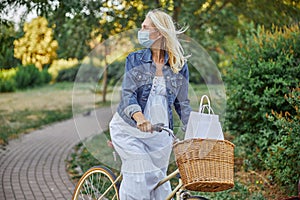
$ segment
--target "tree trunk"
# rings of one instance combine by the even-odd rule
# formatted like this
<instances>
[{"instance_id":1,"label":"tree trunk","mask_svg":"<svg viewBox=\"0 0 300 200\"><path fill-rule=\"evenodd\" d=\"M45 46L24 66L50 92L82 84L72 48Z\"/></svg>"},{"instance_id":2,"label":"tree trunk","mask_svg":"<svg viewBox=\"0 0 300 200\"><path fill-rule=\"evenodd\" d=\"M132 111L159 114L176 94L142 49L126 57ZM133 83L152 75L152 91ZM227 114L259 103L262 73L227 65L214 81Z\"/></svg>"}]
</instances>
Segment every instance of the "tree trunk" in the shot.
<instances>
[{"instance_id":1,"label":"tree trunk","mask_svg":"<svg viewBox=\"0 0 300 200\"><path fill-rule=\"evenodd\" d=\"M181 10L181 0L177 0L179 1L174 2L174 5L173 18L175 22L178 22L179 15Z\"/></svg>"},{"instance_id":2,"label":"tree trunk","mask_svg":"<svg viewBox=\"0 0 300 200\"><path fill-rule=\"evenodd\" d=\"M104 58L105 64L103 73L102 86L103 86L102 91L102 102L104 103L106 102L107 86L108 70L107 56L108 54L108 46L107 48L106 44L104 45L105 51L105 60Z\"/></svg>"}]
</instances>

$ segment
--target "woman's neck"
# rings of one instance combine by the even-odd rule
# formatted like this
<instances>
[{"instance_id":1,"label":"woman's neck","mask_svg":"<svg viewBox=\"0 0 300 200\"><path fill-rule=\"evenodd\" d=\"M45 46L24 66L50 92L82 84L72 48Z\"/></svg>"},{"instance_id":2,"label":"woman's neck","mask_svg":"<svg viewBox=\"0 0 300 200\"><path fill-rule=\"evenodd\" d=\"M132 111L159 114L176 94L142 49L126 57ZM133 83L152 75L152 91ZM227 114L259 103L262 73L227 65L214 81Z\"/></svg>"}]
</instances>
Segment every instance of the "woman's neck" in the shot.
<instances>
[{"instance_id":1,"label":"woman's neck","mask_svg":"<svg viewBox=\"0 0 300 200\"><path fill-rule=\"evenodd\" d=\"M153 61L157 64L163 64L164 62L164 55L165 57L164 52L164 50L160 49L153 49L155 48L151 49L152 53L152 57Z\"/></svg>"},{"instance_id":2,"label":"woman's neck","mask_svg":"<svg viewBox=\"0 0 300 200\"><path fill-rule=\"evenodd\" d=\"M163 73L162 68L164 64L164 50L160 49L153 49L155 48L151 49L152 53L152 57L154 64L155 62L156 70L156 76L163 76Z\"/></svg>"}]
</instances>

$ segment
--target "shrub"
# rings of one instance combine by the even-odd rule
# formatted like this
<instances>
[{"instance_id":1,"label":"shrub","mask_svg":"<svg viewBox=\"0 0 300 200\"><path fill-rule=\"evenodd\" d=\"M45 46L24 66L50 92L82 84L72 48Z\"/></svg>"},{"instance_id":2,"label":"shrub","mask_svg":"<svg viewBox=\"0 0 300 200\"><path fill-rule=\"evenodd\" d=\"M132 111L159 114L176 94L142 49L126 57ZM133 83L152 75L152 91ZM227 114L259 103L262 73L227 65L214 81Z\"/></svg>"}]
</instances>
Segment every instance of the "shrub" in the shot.
<instances>
[{"instance_id":1,"label":"shrub","mask_svg":"<svg viewBox=\"0 0 300 200\"><path fill-rule=\"evenodd\" d=\"M121 61L116 61L112 63L107 67L108 73L109 86L110 85L115 85L121 80L122 80L124 74L125 64L125 60L119 60Z\"/></svg>"},{"instance_id":2,"label":"shrub","mask_svg":"<svg viewBox=\"0 0 300 200\"><path fill-rule=\"evenodd\" d=\"M15 77L17 88L21 89L28 88L36 86L39 86L49 82L51 79L51 75L45 70L40 71L34 66L36 65L29 65L27 66L19 66Z\"/></svg>"},{"instance_id":3,"label":"shrub","mask_svg":"<svg viewBox=\"0 0 300 200\"><path fill-rule=\"evenodd\" d=\"M48 71L52 76L52 80L55 81L61 70L65 70L73 67L78 65L79 63L77 59L75 58L69 58L68 60L64 59L54 60L50 66ZM65 71L59 76L61 76L65 73L70 73ZM72 76L71 74L75 72L71 72L72 70L70 72L71 77ZM67 76L69 76L68 74ZM61 80L61 77L60 78Z\"/></svg>"},{"instance_id":4,"label":"shrub","mask_svg":"<svg viewBox=\"0 0 300 200\"><path fill-rule=\"evenodd\" d=\"M236 138L235 143L244 150L247 164L248 163L246 167L251 167L263 169L269 168L272 164L273 174L276 180L283 184L278 178L279 172L276 168L276 163L271 164L266 161L270 156L270 147L278 143L282 140L284 128L273 123L268 118L272 111L275 113L282 111L288 112L291 116L296 116L297 113L291 104L283 98L287 94L297 87L300 81L300 36L299 25L295 25L291 27L285 27L280 29L274 26L271 31L266 31L263 27L259 27L251 32L247 34L245 38L240 37L241 41L237 50L236 55L232 62L232 66L228 69L226 77L224 78L227 88L227 102L226 127ZM293 151L294 146L288 147L288 149ZM290 176L286 175L286 180ZM286 172L290 175L292 172Z\"/></svg>"},{"instance_id":5,"label":"shrub","mask_svg":"<svg viewBox=\"0 0 300 200\"><path fill-rule=\"evenodd\" d=\"M5 69L0 69L0 92L12 92L16 90L16 84L15 80L16 70L17 72L16 68L12 68L7 70Z\"/></svg>"},{"instance_id":6,"label":"shrub","mask_svg":"<svg viewBox=\"0 0 300 200\"><path fill-rule=\"evenodd\" d=\"M50 82L52 80L52 76L48 71L47 69L42 69L44 70L40 71L41 81L42 84L46 84Z\"/></svg>"},{"instance_id":7,"label":"shrub","mask_svg":"<svg viewBox=\"0 0 300 200\"><path fill-rule=\"evenodd\" d=\"M57 77L56 78L56 82L74 82L78 71L79 69L79 65L76 65L76 66L69 68L60 70L58 73Z\"/></svg>"},{"instance_id":8,"label":"shrub","mask_svg":"<svg viewBox=\"0 0 300 200\"><path fill-rule=\"evenodd\" d=\"M300 151L300 110L299 111L300 104L300 88L298 87L289 94L285 96L286 101L294 108L296 115L291 115L288 111L272 112L272 115L268 116L268 118L277 128L279 132L279 138L270 145L267 156L266 163L267 168L274 172L274 177L275 181L281 183L281 185L285 187L288 192L291 193L294 191L297 191L296 186L300 178Z\"/></svg>"}]
</instances>

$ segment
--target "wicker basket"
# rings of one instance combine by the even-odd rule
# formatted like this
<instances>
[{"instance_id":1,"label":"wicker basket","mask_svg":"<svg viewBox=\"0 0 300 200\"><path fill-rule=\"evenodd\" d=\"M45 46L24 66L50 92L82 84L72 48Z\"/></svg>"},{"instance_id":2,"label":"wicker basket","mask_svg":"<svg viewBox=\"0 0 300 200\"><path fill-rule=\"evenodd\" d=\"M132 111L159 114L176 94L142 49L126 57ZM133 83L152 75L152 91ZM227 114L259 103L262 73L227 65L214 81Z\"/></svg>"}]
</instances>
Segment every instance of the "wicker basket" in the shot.
<instances>
[{"instance_id":1,"label":"wicker basket","mask_svg":"<svg viewBox=\"0 0 300 200\"><path fill-rule=\"evenodd\" d=\"M194 191L215 192L229 189L234 186L233 174L234 176L234 146L231 142L224 140L204 139L200 139L191 139L185 140L175 143L173 148L175 155L176 162L178 166L182 181L186 189Z\"/></svg>"}]
</instances>

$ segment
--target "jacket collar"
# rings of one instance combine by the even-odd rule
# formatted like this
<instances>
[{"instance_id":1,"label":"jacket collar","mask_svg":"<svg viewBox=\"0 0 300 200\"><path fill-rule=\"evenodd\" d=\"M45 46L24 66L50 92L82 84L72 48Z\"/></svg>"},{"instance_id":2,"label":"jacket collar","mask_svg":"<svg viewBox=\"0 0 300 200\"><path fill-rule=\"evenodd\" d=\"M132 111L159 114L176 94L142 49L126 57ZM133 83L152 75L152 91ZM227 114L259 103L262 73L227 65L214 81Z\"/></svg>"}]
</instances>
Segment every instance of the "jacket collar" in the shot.
<instances>
[{"instance_id":1,"label":"jacket collar","mask_svg":"<svg viewBox=\"0 0 300 200\"><path fill-rule=\"evenodd\" d=\"M150 48L147 48L143 53L142 57L141 58L142 61L147 62L151 62L151 64L153 60L152 57L152 53ZM169 57L168 53L165 51L164 58L164 64L166 65L168 63Z\"/></svg>"}]
</instances>

